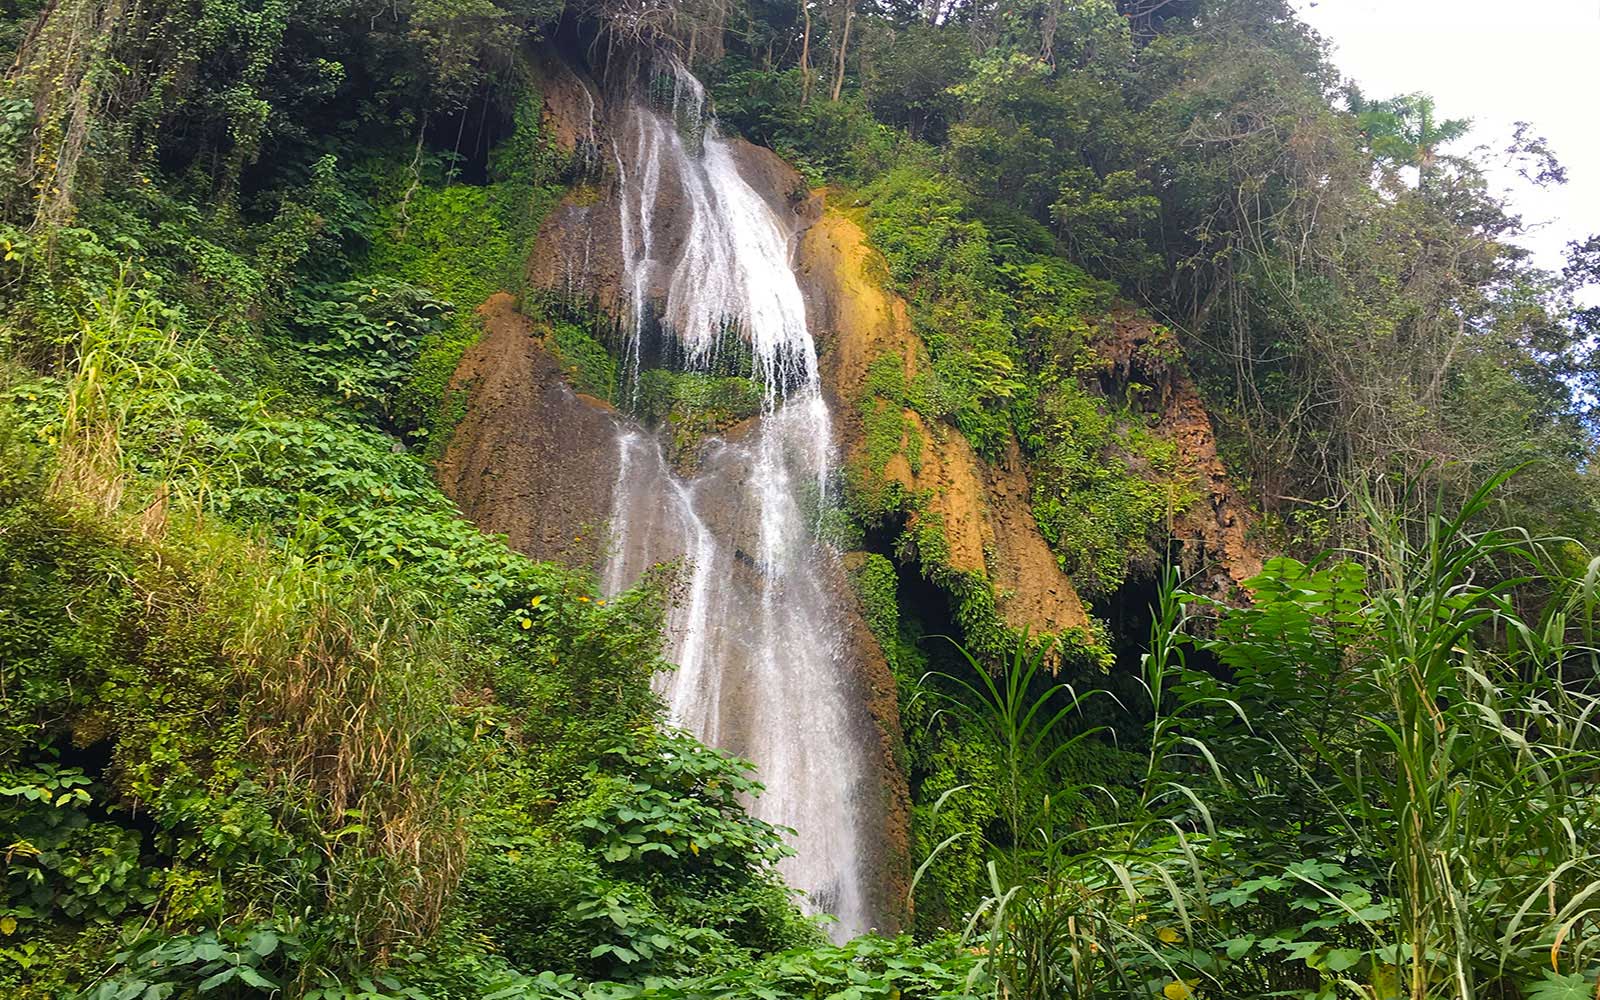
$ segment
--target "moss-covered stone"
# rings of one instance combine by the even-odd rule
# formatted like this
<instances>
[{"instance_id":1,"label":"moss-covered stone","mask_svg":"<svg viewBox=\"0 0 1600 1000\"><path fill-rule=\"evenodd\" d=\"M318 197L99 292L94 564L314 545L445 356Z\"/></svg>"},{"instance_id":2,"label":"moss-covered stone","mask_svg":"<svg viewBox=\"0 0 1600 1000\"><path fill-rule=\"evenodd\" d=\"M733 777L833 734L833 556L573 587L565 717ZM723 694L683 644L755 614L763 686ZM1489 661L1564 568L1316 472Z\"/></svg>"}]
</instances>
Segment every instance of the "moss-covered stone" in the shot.
<instances>
[{"instance_id":1,"label":"moss-covered stone","mask_svg":"<svg viewBox=\"0 0 1600 1000\"><path fill-rule=\"evenodd\" d=\"M638 418L649 424L661 426L667 431L668 456L681 471L691 472L697 464L699 447L707 437L725 432L760 413L765 396L763 387L748 377L653 369L642 372L631 406Z\"/></svg>"}]
</instances>

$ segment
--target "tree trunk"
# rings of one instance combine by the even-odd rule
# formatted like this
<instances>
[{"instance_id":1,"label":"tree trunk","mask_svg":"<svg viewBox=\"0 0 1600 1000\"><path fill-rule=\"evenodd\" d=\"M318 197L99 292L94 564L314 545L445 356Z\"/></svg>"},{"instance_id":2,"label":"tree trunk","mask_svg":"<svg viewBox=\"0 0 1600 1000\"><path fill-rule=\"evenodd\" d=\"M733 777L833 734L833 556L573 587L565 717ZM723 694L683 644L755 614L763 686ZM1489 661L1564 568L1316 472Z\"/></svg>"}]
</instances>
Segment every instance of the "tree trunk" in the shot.
<instances>
[{"instance_id":1,"label":"tree trunk","mask_svg":"<svg viewBox=\"0 0 1600 1000\"><path fill-rule=\"evenodd\" d=\"M1041 62L1054 69L1056 64L1054 49L1054 42L1059 23L1060 5L1059 0L1052 0L1047 7L1041 19L1040 30L1040 46L1039 57Z\"/></svg>"},{"instance_id":2,"label":"tree trunk","mask_svg":"<svg viewBox=\"0 0 1600 1000\"><path fill-rule=\"evenodd\" d=\"M847 49L850 31L855 15L855 2L851 0L846 9L843 29L837 55L836 73L831 98L833 102L838 102L841 96L845 75Z\"/></svg>"},{"instance_id":3,"label":"tree trunk","mask_svg":"<svg viewBox=\"0 0 1600 1000\"><path fill-rule=\"evenodd\" d=\"M809 56L809 51L812 29L812 20L810 10L810 0L801 0L801 4L804 21L804 26L800 64L802 80L801 106L808 104L811 82L811 70Z\"/></svg>"}]
</instances>

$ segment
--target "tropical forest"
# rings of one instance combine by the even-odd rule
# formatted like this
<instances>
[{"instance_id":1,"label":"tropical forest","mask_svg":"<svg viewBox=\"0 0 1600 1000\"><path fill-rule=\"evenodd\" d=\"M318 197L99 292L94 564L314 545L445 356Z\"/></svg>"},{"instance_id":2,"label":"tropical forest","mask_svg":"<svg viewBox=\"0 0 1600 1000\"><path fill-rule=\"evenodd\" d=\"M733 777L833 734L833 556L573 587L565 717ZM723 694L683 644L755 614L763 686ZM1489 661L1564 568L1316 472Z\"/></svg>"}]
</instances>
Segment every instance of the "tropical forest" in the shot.
<instances>
[{"instance_id":1,"label":"tropical forest","mask_svg":"<svg viewBox=\"0 0 1600 1000\"><path fill-rule=\"evenodd\" d=\"M0 0L0 996L22 1000L1590 1000L1600 995L1600 300L1600 234L1542 255L1503 178L1534 192L1570 183L1536 108L1505 137L1429 93L1363 90L1292 0Z\"/></svg>"}]
</instances>

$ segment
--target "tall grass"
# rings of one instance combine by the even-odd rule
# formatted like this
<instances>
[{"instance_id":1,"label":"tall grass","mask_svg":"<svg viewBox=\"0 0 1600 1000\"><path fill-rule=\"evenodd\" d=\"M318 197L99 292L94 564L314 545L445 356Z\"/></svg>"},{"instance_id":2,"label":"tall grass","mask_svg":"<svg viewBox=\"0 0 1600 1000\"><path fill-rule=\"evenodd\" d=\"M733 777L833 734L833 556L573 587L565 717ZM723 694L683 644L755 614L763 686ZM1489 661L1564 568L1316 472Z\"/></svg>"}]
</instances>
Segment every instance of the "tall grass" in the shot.
<instances>
[{"instance_id":1,"label":"tall grass","mask_svg":"<svg viewBox=\"0 0 1600 1000\"><path fill-rule=\"evenodd\" d=\"M434 929L461 874L466 843L464 777L452 773L438 737L449 729L462 649L471 644L448 620L438 620L373 575L325 565L202 517L202 471L186 455L182 392L199 368L155 302L121 285L111 290L85 321L76 367L67 383L48 497L83 530L134 551L146 619L137 628L206 648L225 669L224 685L235 699L257 781L283 804L282 822L307 827L325 855L315 877L329 907L343 916L349 942L369 961L383 959L399 941Z\"/></svg>"},{"instance_id":2,"label":"tall grass","mask_svg":"<svg viewBox=\"0 0 1600 1000\"><path fill-rule=\"evenodd\" d=\"M229 552L218 546L205 590L216 603L200 620L214 624L225 656L242 681L248 751L262 763L266 785L302 811L303 819L317 830L326 860L324 890L330 909L347 914L353 939L380 957L401 940L433 931L462 872L466 847L465 776L452 773L438 737L451 729L450 709L459 677L460 652L468 641L446 622L430 621L419 607L368 575L351 577L297 557L251 548Z\"/></svg>"},{"instance_id":3,"label":"tall grass","mask_svg":"<svg viewBox=\"0 0 1600 1000\"><path fill-rule=\"evenodd\" d=\"M1505 476L1476 492L1460 510L1402 523L1369 509L1371 549L1352 555L1367 567L1368 590L1339 611L1340 646L1319 651L1296 643L1332 633L1309 627L1321 604L1294 589L1326 586L1309 575L1268 583L1290 596L1228 635L1254 649L1268 686L1234 696L1230 672L1200 673L1185 650L1218 642L1193 634L1187 607L1200 602L1165 581L1142 671L1147 762L1116 822L1090 832L1048 820L1047 774L1057 748L1084 736L1058 724L1081 699L1037 682L1020 658L993 674L969 658L975 677L942 681L999 736L1009 815L1034 823L1026 844L991 846L990 892L970 926L1003 997L1257 996L1453 998L1595 995L1600 963L1600 713L1593 628L1600 559L1573 560L1574 545L1504 528L1481 528ZM1269 732L1259 727L1293 725L1293 717L1272 713L1272 684L1285 695L1326 689L1350 731ZM1238 807L1254 794L1279 803L1265 817ZM1300 781L1305 794L1283 797L1272 781ZM1338 671L1337 684L1313 683L1312 671Z\"/></svg>"},{"instance_id":4,"label":"tall grass","mask_svg":"<svg viewBox=\"0 0 1600 1000\"><path fill-rule=\"evenodd\" d=\"M178 389L196 370L190 346L180 344L176 328L164 317L160 303L120 281L95 302L83 322L75 369L67 385L51 492L65 502L105 521L117 520L133 471L132 460L123 440L130 432L148 433L157 427L173 427L179 415ZM158 534L164 524L171 476L161 476L151 484L139 517L132 522L146 535ZM169 461L181 461L182 448L167 453Z\"/></svg>"},{"instance_id":5,"label":"tall grass","mask_svg":"<svg viewBox=\"0 0 1600 1000\"><path fill-rule=\"evenodd\" d=\"M1600 940L1594 932L1600 886L1600 794L1600 730L1596 724L1594 617L1599 558L1574 575L1553 564L1551 540L1540 542L1517 528L1474 529L1505 477L1497 477L1473 495L1457 515L1430 514L1414 526L1368 511L1376 543L1366 556L1377 577L1366 666L1384 701L1365 716L1364 746L1336 758L1340 788L1368 848L1390 864L1391 889L1400 913L1391 944L1403 951L1410 995L1470 998L1487 990L1506 993L1540 964L1559 972L1590 972ZM1519 610L1516 594L1533 583L1549 592L1536 615Z\"/></svg>"}]
</instances>

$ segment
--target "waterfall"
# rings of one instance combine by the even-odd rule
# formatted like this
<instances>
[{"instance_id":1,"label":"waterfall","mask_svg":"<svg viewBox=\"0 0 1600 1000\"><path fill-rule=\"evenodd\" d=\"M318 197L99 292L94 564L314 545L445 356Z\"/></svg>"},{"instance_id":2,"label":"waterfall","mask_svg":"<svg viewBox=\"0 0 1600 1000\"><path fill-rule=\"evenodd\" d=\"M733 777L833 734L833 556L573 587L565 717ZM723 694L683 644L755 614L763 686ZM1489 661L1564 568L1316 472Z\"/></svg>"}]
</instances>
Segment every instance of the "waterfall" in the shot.
<instances>
[{"instance_id":1,"label":"waterfall","mask_svg":"<svg viewBox=\"0 0 1600 1000\"><path fill-rule=\"evenodd\" d=\"M625 342L621 367L635 394L650 335L671 341L675 358L686 370L713 371L732 344L748 344L751 373L764 388L762 414L744 433L707 443L695 477L686 480L673 470L656 435L620 425L610 553L602 575L606 589L616 593L657 562L683 559L688 578L668 622L671 658L678 668L657 680L673 720L707 742L754 761L767 791L751 807L760 818L794 829L796 854L779 865L788 882L806 893L807 908L838 917L832 933L843 940L873 926L863 853L868 757L878 743L853 682L841 621L841 599L825 581L839 579L837 553L816 538L816 520L826 500L833 446L830 415L820 384L816 350L791 262L791 229L741 174L730 143L718 135L699 82L675 61L657 73L647 96L630 95L613 117L613 155L618 174ZM662 239L656 220L674 212L678 239Z\"/></svg>"}]
</instances>

